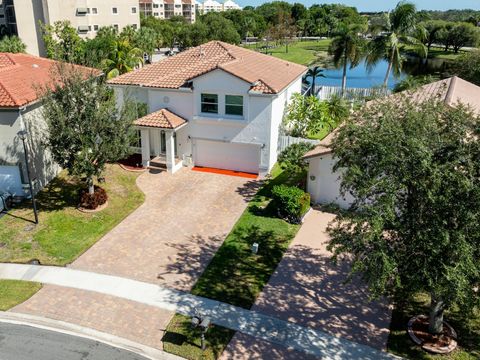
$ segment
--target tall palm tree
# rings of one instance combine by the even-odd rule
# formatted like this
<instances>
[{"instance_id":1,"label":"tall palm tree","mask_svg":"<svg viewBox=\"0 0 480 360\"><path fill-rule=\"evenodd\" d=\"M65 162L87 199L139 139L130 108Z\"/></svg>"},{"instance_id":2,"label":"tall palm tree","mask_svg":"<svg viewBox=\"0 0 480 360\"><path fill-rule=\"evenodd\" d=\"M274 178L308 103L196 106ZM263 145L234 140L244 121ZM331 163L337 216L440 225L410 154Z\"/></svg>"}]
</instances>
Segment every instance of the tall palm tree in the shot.
<instances>
[{"instance_id":1,"label":"tall palm tree","mask_svg":"<svg viewBox=\"0 0 480 360\"><path fill-rule=\"evenodd\" d=\"M113 42L111 50L107 59L104 60L104 69L107 74L107 78L110 79L119 75L132 71L136 67L143 63L143 55L142 51L138 48L132 46L128 40L118 40Z\"/></svg>"},{"instance_id":2,"label":"tall palm tree","mask_svg":"<svg viewBox=\"0 0 480 360\"><path fill-rule=\"evenodd\" d=\"M310 95L315 95L316 78L319 77L325 77L325 75L323 73L324 70L320 67L319 66L315 66L309 68L306 74L306 77L311 77L312 79L311 86Z\"/></svg>"},{"instance_id":3,"label":"tall palm tree","mask_svg":"<svg viewBox=\"0 0 480 360\"><path fill-rule=\"evenodd\" d=\"M342 90L342 97L346 90L347 70L348 65L350 65L350 69L356 67L362 59L365 42L361 34L366 30L366 26L363 24L347 24L341 23L337 29L336 34L331 43L329 49L329 53L333 56L333 60L336 67L343 65Z\"/></svg>"},{"instance_id":4,"label":"tall palm tree","mask_svg":"<svg viewBox=\"0 0 480 360\"><path fill-rule=\"evenodd\" d=\"M400 75L404 60L401 51L404 44L412 45L421 56L426 57L426 49L422 42L424 34L421 27L417 27L417 14L415 5L405 1L400 1L395 8L388 16L382 33L370 42L368 46L366 59L367 69L371 70L380 60L384 60L388 61L387 71L384 80L384 87L387 87L392 70L395 75Z\"/></svg>"}]
</instances>

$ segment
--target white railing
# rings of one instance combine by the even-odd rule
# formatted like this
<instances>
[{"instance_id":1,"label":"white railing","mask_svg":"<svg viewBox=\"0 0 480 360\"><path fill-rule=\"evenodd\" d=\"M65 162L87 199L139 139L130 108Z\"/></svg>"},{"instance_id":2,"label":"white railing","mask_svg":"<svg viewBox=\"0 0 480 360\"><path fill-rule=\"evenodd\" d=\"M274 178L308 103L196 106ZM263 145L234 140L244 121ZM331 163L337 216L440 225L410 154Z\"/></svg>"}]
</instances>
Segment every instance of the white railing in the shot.
<instances>
[{"instance_id":1,"label":"white railing","mask_svg":"<svg viewBox=\"0 0 480 360\"><path fill-rule=\"evenodd\" d=\"M310 143L316 145L320 143L320 141L311 139L301 138L283 135L279 135L278 148L278 153L279 153L289 146L293 144L301 143L303 142Z\"/></svg>"},{"instance_id":2,"label":"white railing","mask_svg":"<svg viewBox=\"0 0 480 360\"><path fill-rule=\"evenodd\" d=\"M344 98L348 100L362 100L367 98L383 96L389 95L392 92L388 89L380 88L346 88ZM317 85L316 88L317 95L320 100L328 100L335 96L342 97L342 87L338 86L329 86Z\"/></svg>"}]
</instances>

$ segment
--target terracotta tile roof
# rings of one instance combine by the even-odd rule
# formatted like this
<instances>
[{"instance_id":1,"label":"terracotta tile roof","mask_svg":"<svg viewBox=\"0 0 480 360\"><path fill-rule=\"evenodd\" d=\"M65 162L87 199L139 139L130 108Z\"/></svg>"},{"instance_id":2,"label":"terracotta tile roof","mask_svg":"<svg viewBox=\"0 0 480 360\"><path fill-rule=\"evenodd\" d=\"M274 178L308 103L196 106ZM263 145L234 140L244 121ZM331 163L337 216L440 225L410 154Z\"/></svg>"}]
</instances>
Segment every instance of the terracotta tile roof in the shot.
<instances>
[{"instance_id":1,"label":"terracotta tile roof","mask_svg":"<svg viewBox=\"0 0 480 360\"><path fill-rule=\"evenodd\" d=\"M157 63L146 66L139 70L122 75L109 81L110 84L146 86L161 88L179 88L183 86L189 81L201 75L216 69L221 69L252 84L252 90L269 94L281 92L287 86L306 72L306 67L233 45L218 41L212 41L202 45L188 50Z\"/></svg>"},{"instance_id":2,"label":"terracotta tile roof","mask_svg":"<svg viewBox=\"0 0 480 360\"><path fill-rule=\"evenodd\" d=\"M460 103L470 106L476 114L480 115L480 87L473 84L458 77L452 77L446 79L431 83L423 86L412 93L408 93L408 90L397 94L390 95L389 98L395 98L406 94L416 102L421 103L430 99L435 96L440 101L450 106L454 106ZM331 153L330 146L337 132L338 131L334 131L323 139L317 147L304 155L304 159L307 159ZM377 100L372 100L371 103Z\"/></svg>"},{"instance_id":3,"label":"terracotta tile roof","mask_svg":"<svg viewBox=\"0 0 480 360\"><path fill-rule=\"evenodd\" d=\"M38 100L38 87L43 87L51 83L52 70L57 62L52 60L24 54L0 53L0 107L13 107L17 108ZM90 72L98 72L98 70L82 67L78 67Z\"/></svg>"},{"instance_id":4,"label":"terracotta tile roof","mask_svg":"<svg viewBox=\"0 0 480 360\"><path fill-rule=\"evenodd\" d=\"M173 113L167 109L161 109L161 110L151 113L141 118L134 121L134 124L138 126L142 126L159 128L168 129L175 129L182 125L186 123L187 121L181 117Z\"/></svg>"}]
</instances>

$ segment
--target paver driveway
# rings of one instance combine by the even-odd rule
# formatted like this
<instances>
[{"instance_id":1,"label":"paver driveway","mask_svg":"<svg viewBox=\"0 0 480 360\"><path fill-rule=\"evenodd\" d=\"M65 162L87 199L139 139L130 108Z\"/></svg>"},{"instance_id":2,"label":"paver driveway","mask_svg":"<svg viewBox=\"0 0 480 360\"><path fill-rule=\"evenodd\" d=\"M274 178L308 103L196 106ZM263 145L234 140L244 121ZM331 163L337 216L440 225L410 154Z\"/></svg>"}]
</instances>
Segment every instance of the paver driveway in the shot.
<instances>
[{"instance_id":1,"label":"paver driveway","mask_svg":"<svg viewBox=\"0 0 480 360\"><path fill-rule=\"evenodd\" d=\"M165 173L146 173L138 178L137 184L146 194L146 202L105 236L70 266L74 268L121 276L187 291L192 287L247 205L245 196L248 192L247 180L242 178L197 172L183 169L173 175ZM161 348L162 331L172 316L170 312L124 300L79 290L46 286L25 303L15 307L12 311L29 313L75 323L136 341L154 347Z\"/></svg>"},{"instance_id":2,"label":"paver driveway","mask_svg":"<svg viewBox=\"0 0 480 360\"><path fill-rule=\"evenodd\" d=\"M336 266L330 260L331 254L326 250L327 234L326 229L329 222L334 219L334 215L314 210L308 216L267 285L251 309L273 316L319 330L379 349L384 351L388 339L391 310L386 301L369 302L367 288L358 280L345 284L350 265L345 261ZM311 359L304 354L301 354L237 333L231 341L221 359Z\"/></svg>"}]
</instances>

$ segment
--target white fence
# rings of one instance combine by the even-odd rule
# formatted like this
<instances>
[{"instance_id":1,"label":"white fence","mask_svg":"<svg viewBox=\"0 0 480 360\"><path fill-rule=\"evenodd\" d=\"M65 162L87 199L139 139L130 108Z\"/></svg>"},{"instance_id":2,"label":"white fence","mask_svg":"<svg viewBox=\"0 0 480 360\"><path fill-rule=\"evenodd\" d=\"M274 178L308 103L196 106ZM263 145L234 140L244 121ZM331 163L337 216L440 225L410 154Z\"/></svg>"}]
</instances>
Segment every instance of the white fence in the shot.
<instances>
[{"instance_id":1,"label":"white fence","mask_svg":"<svg viewBox=\"0 0 480 360\"><path fill-rule=\"evenodd\" d=\"M388 95L392 92L390 90L382 88L377 88L346 88L344 96L347 100L361 100L366 98L384 96ZM337 86L329 86L317 85L316 88L317 95L320 100L328 100L333 97L336 96L340 97L342 94L342 88Z\"/></svg>"},{"instance_id":2,"label":"white fence","mask_svg":"<svg viewBox=\"0 0 480 360\"><path fill-rule=\"evenodd\" d=\"M320 143L320 141L316 140L301 138L289 136L281 136L283 135L279 136L278 147L278 153L279 153L289 146L293 144L301 143L303 142L310 143L316 145Z\"/></svg>"}]
</instances>

